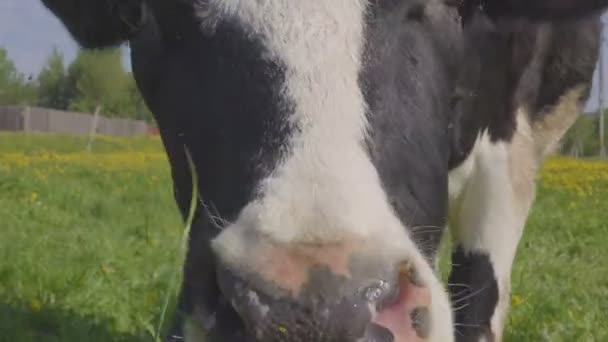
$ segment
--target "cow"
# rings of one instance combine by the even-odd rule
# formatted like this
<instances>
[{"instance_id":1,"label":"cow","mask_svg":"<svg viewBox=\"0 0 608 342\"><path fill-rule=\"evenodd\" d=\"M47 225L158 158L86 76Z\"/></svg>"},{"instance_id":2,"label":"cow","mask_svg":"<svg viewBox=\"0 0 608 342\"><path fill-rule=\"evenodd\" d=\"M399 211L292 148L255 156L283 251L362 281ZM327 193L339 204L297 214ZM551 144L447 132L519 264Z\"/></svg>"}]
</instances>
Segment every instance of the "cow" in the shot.
<instances>
[{"instance_id":1,"label":"cow","mask_svg":"<svg viewBox=\"0 0 608 342\"><path fill-rule=\"evenodd\" d=\"M156 118L170 165L176 203L186 220L193 191L197 196L176 317L166 341L316 341L320 342L415 341L500 341L507 312L511 265L534 194L534 174L545 156L566 131L588 90L599 43L597 13L608 4L605 0L42 0L84 48L101 48L126 42L130 43L133 72L144 99ZM453 267L446 292L436 271L437 251L446 225L454 235Z\"/></svg>"},{"instance_id":2,"label":"cow","mask_svg":"<svg viewBox=\"0 0 608 342\"><path fill-rule=\"evenodd\" d=\"M558 142L575 121L588 96L599 51L601 26L600 11L594 10L579 18L581 8L568 7L564 0L553 3L573 12L558 11L552 18L569 20L533 21L542 14L541 7L516 21L504 17L508 10L501 7L506 3L496 2L497 10L472 0L460 8L464 30L465 58L455 94L459 99L455 122L459 125L450 157L449 192L450 202L449 224L455 246L452 256L452 268L448 283L453 285L449 288L454 305L457 341L500 341L510 302L510 275L517 248L535 193L535 178L542 161L558 147Z\"/></svg>"}]
</instances>

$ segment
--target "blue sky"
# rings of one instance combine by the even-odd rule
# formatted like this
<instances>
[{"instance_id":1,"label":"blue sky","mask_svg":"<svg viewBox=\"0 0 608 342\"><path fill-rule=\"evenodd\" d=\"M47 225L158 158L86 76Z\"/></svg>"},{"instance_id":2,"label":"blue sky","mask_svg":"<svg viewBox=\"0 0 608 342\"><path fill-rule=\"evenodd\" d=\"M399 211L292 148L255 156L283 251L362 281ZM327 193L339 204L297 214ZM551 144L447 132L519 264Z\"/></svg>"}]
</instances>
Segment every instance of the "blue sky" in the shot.
<instances>
[{"instance_id":1,"label":"blue sky","mask_svg":"<svg viewBox=\"0 0 608 342\"><path fill-rule=\"evenodd\" d=\"M75 57L78 48L58 20L49 13L39 0L0 0L0 47L7 49L9 56L14 62L19 70L27 74L38 74L51 50L55 47L63 54L67 64ZM592 94L587 106L589 110L597 107L597 72L596 72ZM125 67L129 68L128 52L126 48L123 60ZM608 72L608 48L604 58L606 62L606 68ZM605 78L605 89L608 89L608 74Z\"/></svg>"},{"instance_id":2,"label":"blue sky","mask_svg":"<svg viewBox=\"0 0 608 342\"><path fill-rule=\"evenodd\" d=\"M61 24L42 4L41 0L0 0L0 47L7 49L9 56L20 71L26 74L37 74L43 66L54 46L64 55L67 64L75 57L78 47ZM125 68L130 66L127 52L123 58Z\"/></svg>"}]
</instances>

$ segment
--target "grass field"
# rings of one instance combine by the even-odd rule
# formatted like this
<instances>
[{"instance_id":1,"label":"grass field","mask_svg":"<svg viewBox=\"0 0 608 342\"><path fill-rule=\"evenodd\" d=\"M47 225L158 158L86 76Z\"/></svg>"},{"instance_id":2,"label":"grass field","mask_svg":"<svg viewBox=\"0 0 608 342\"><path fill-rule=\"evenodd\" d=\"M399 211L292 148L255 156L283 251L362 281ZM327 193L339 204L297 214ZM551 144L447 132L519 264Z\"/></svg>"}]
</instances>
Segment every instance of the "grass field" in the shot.
<instances>
[{"instance_id":1,"label":"grass field","mask_svg":"<svg viewBox=\"0 0 608 342\"><path fill-rule=\"evenodd\" d=\"M2 133L0 137L0 341L13 342L42 341L151 341L177 255L178 240L183 229L171 193L167 163L158 138L123 139L99 137L91 154L84 153L85 138L34 135L28 136ZM507 332L507 341L608 341L608 163L557 159L548 162L542 173L539 195L522 242L514 272L512 309Z\"/></svg>"}]
</instances>

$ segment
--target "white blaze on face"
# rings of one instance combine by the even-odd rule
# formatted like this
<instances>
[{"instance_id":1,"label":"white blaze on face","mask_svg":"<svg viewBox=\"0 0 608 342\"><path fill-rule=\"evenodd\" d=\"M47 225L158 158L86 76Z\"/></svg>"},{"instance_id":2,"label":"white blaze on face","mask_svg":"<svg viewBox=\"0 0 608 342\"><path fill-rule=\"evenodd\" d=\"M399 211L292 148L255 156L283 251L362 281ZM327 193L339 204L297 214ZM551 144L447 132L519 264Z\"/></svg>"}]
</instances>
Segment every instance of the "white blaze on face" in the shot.
<instances>
[{"instance_id":1,"label":"white blaze on face","mask_svg":"<svg viewBox=\"0 0 608 342\"><path fill-rule=\"evenodd\" d=\"M295 112L290 118L299 129L290 139L290 151L288 157L281 161L272 175L261 184L261 198L252 202L244 209L235 225L254 229L278 242L322 242L342 239L346 233L404 242L404 247L413 248L404 230L393 213L380 184L378 175L365 150L366 106L358 81L364 39L366 0L344 0L268 1L214 1L218 8L215 12L230 18L258 37L267 50L269 58L276 58L285 65L286 80L283 94L293 103Z\"/></svg>"},{"instance_id":2,"label":"white blaze on face","mask_svg":"<svg viewBox=\"0 0 608 342\"><path fill-rule=\"evenodd\" d=\"M345 231L368 236L380 231L386 233L390 212L376 172L364 149L365 127L365 103L358 82L363 44L366 2L357 0L307 1L242 1L234 12L235 17L249 30L261 34L262 40L272 57L281 60L286 65L286 81L284 93L294 104L295 112L291 119L300 131L291 137L289 157L282 161L272 176L262 184L263 197L246 208L241 216L242 220L281 242L304 242L340 239Z\"/></svg>"},{"instance_id":3,"label":"white blaze on face","mask_svg":"<svg viewBox=\"0 0 608 342\"><path fill-rule=\"evenodd\" d=\"M247 250L252 242L247 240L245 232L255 230L257 236L264 236L277 243L292 244L338 241L352 235L383 243L388 241L402 258L414 261L424 280L432 289L433 301L432 312L438 340L451 341L451 311L444 291L392 210L382 189L379 177L365 150L366 124L366 105L358 82L364 38L367 0L250 0L246 1L210 0L202 16L219 16L240 24L265 46L269 58L278 59L285 67L286 79L283 91L295 108L290 120L298 129L290 139L288 156L280 162L273 174L261 184L261 196L246 207L232 225L226 228L214 242L215 251L227 262L244 267L248 265Z\"/></svg>"}]
</instances>

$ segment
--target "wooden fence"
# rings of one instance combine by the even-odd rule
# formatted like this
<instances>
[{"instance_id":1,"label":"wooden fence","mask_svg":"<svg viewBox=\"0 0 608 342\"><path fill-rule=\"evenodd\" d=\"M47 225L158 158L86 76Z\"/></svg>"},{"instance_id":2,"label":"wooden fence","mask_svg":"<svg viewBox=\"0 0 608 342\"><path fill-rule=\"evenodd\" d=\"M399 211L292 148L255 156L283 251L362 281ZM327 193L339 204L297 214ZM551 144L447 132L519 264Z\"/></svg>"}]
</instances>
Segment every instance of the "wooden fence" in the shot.
<instances>
[{"instance_id":1,"label":"wooden fence","mask_svg":"<svg viewBox=\"0 0 608 342\"><path fill-rule=\"evenodd\" d=\"M41 132L84 135L89 134L94 123L94 116L91 114L61 111L43 108L34 107L0 106L0 131L10 131ZM117 136L129 136L149 134L150 128L147 123L143 121L114 118L109 118L100 116L97 122L95 131L97 134Z\"/></svg>"}]
</instances>

